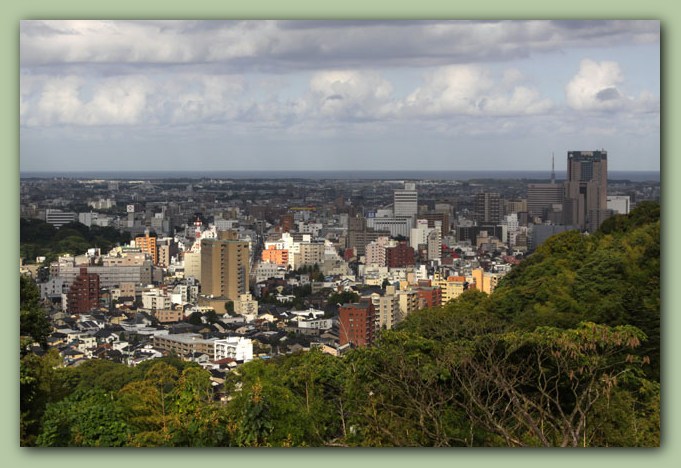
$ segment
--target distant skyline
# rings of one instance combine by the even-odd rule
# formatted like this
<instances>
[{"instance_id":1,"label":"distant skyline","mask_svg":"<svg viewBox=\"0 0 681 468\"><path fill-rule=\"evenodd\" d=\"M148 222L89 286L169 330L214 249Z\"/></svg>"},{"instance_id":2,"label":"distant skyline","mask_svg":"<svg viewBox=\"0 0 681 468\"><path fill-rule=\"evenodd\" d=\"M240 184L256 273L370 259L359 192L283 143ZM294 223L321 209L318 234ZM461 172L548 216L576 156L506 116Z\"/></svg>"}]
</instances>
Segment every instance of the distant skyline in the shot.
<instances>
[{"instance_id":1,"label":"distant skyline","mask_svg":"<svg viewBox=\"0 0 681 468\"><path fill-rule=\"evenodd\" d=\"M142 21L22 21L20 28L20 171L205 170L550 170L552 153L556 159L556 170L565 170L567 150L607 149L610 171L660 170L660 23L653 21Z\"/></svg>"}]
</instances>

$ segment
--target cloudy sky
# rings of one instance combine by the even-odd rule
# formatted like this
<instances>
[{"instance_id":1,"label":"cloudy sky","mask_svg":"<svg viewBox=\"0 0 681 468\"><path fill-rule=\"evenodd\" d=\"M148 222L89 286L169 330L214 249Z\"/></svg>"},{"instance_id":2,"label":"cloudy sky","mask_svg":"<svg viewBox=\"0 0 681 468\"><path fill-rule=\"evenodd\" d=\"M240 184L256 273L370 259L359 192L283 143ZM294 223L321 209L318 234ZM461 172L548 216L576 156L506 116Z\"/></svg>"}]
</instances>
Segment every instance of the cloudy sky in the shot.
<instances>
[{"instance_id":1,"label":"cloudy sky","mask_svg":"<svg viewBox=\"0 0 681 468\"><path fill-rule=\"evenodd\" d=\"M567 150L607 149L611 170L660 170L660 26L658 21L37 21L22 21L20 28L20 166L22 171L125 170L277 170L364 169L478 170L483 169L550 170L552 152L556 154L556 169L562 168Z\"/></svg>"}]
</instances>

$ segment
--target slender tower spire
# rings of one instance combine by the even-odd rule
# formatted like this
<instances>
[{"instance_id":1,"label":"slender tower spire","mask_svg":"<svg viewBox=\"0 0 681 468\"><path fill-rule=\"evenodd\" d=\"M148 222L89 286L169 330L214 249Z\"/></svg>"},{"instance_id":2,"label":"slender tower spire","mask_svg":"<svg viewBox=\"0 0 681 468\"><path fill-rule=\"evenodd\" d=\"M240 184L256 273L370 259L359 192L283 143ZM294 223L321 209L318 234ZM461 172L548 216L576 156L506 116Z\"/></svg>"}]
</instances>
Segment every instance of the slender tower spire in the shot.
<instances>
[{"instance_id":1,"label":"slender tower spire","mask_svg":"<svg viewBox=\"0 0 681 468\"><path fill-rule=\"evenodd\" d=\"M552 165L551 180L551 184L555 184L555 157L553 151L552 154Z\"/></svg>"}]
</instances>

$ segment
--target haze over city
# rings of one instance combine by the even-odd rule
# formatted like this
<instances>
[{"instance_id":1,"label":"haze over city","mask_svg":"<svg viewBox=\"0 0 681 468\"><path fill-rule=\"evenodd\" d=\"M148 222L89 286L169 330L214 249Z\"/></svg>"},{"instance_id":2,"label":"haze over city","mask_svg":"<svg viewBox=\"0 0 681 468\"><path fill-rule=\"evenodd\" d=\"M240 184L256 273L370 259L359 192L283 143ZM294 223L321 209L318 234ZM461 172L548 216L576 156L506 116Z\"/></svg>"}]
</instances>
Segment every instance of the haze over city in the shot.
<instances>
[{"instance_id":1,"label":"haze over city","mask_svg":"<svg viewBox=\"0 0 681 468\"><path fill-rule=\"evenodd\" d=\"M22 21L20 29L20 117L21 171L196 170L544 170L550 171L552 152L562 164L568 150L607 149L611 171L655 171L660 169L660 22L630 21Z\"/></svg>"}]
</instances>

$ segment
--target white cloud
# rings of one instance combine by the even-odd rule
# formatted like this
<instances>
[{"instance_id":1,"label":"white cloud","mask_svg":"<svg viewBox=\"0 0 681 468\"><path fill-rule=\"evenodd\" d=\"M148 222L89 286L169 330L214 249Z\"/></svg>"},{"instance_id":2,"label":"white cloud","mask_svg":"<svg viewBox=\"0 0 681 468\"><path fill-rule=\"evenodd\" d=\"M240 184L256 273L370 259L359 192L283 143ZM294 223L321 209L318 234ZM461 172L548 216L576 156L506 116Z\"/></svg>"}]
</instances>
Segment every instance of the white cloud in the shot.
<instances>
[{"instance_id":1,"label":"white cloud","mask_svg":"<svg viewBox=\"0 0 681 468\"><path fill-rule=\"evenodd\" d=\"M29 88L40 88L39 93L30 102L25 98L22 103L22 123L29 126L71 125L84 126L109 125L125 125L140 124L147 109L147 98L150 88L148 78L141 76L129 76L104 79L95 83L89 83L80 76L65 76L63 77L22 77L22 94Z\"/></svg>"},{"instance_id":2,"label":"white cloud","mask_svg":"<svg viewBox=\"0 0 681 468\"><path fill-rule=\"evenodd\" d=\"M388 116L392 109L392 102L391 98L393 90L392 84L377 73L352 70L345 70L341 71L325 71L314 74L310 81L310 94L304 107L313 115L341 119L374 119Z\"/></svg>"},{"instance_id":3,"label":"white cloud","mask_svg":"<svg viewBox=\"0 0 681 468\"><path fill-rule=\"evenodd\" d=\"M459 65L440 68L426 76L424 85L418 88L404 100L405 113L414 116L441 116L461 114L475 116L500 116L534 114L546 112L552 107L550 100L542 98L537 91L526 86L515 85L521 78L517 70L510 70L498 81L486 68L470 65Z\"/></svg>"},{"instance_id":4,"label":"white cloud","mask_svg":"<svg viewBox=\"0 0 681 468\"><path fill-rule=\"evenodd\" d=\"M643 92L637 97L627 95L624 86L625 80L621 69L618 63L610 61L597 62L589 59L581 60L579 71L565 87L566 103L573 109L581 111L615 111L648 112L659 110L659 102L650 92Z\"/></svg>"},{"instance_id":5,"label":"white cloud","mask_svg":"<svg viewBox=\"0 0 681 468\"><path fill-rule=\"evenodd\" d=\"M240 77L186 74L180 75L149 77L145 75L124 75L107 77L87 78L72 75L61 77L22 75L21 80L20 116L22 125L31 126L72 125L76 126L198 124L237 118L243 105L239 99L244 89L243 81Z\"/></svg>"}]
</instances>

